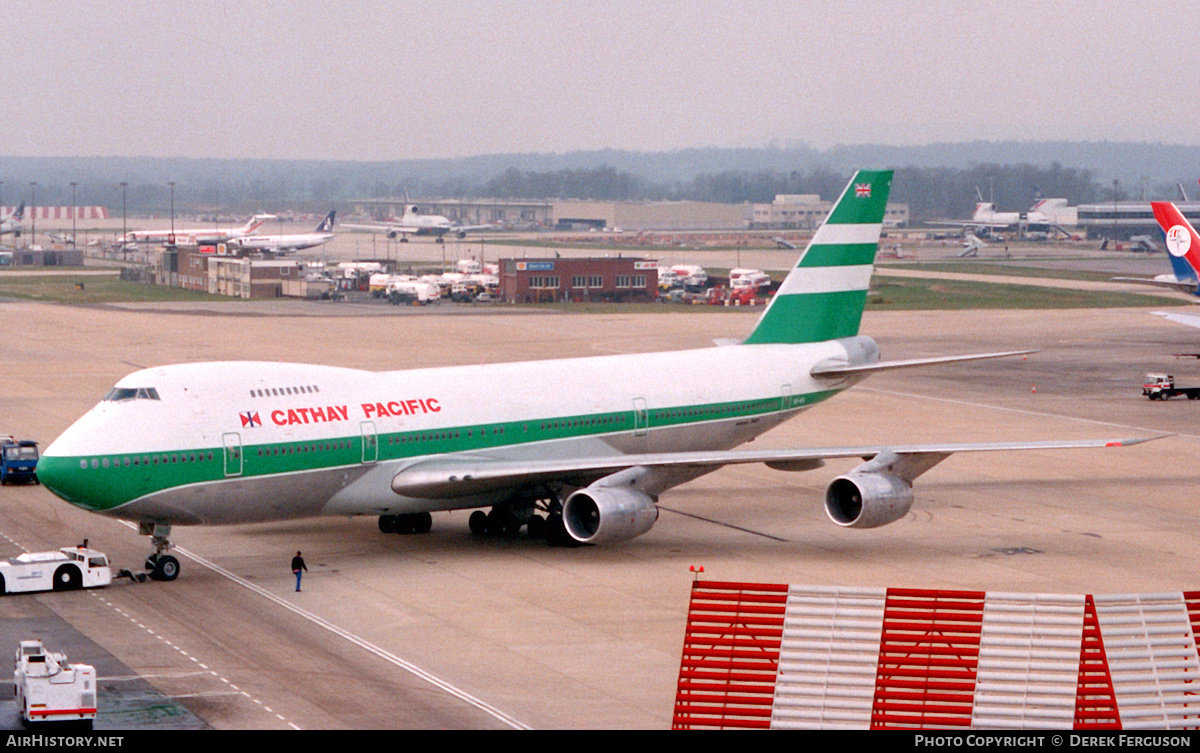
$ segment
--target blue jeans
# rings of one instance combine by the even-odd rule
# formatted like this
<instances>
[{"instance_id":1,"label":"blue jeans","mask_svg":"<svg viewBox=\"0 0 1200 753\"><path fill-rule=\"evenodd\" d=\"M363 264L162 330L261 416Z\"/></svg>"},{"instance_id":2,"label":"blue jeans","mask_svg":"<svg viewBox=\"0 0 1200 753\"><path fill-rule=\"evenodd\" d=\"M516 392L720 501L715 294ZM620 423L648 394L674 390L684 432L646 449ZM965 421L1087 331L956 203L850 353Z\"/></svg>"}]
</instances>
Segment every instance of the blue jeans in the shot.
<instances>
[{"instance_id":1,"label":"blue jeans","mask_svg":"<svg viewBox=\"0 0 1200 753\"><path fill-rule=\"evenodd\" d=\"M296 590L298 593L301 589L301 580L303 571L298 569L294 571L296 578Z\"/></svg>"}]
</instances>

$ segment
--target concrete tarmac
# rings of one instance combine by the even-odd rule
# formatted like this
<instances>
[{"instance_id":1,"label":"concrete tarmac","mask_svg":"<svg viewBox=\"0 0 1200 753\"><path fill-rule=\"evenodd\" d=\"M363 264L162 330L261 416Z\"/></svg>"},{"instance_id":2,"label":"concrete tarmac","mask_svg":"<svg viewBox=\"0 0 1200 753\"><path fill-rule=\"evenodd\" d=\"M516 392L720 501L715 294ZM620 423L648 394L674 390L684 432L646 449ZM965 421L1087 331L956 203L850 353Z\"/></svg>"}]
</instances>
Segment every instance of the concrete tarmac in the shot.
<instances>
[{"instance_id":1,"label":"concrete tarmac","mask_svg":"<svg viewBox=\"0 0 1200 753\"><path fill-rule=\"evenodd\" d=\"M9 656L20 638L75 631L112 657L115 672L133 673L205 726L221 729L476 728L668 728L670 723L693 566L711 580L1069 593L1188 590L1200 587L1198 403L1149 401L1139 393L1145 371L1173 371L1181 383L1200 385L1200 363L1172 355L1200 351L1200 331L1163 321L1145 309L1108 310L867 313L861 331L876 338L888 359L1027 348L1042 349L1029 357L882 373L759 438L759 445L795 446L1170 436L1130 448L955 454L917 480L914 510L897 524L869 531L839 530L822 512L823 489L856 461L832 461L823 469L794 475L757 466L729 467L662 495L660 521L645 536L614 546L560 549L523 539L475 538L463 512L435 514L432 534L382 535L373 518L335 518L173 531L183 574L173 583L121 581L104 590L0 598L0 655ZM0 356L6 378L0 397L5 432L49 443L125 374L141 367L182 361L263 359L386 369L706 347L716 338L742 337L752 326L755 312L567 315L359 316L226 315L221 313L3 303L0 312L23 333ZM89 541L123 567L138 568L150 545L126 524L75 509L36 486L0 490L0 557ZM310 569L298 594L287 563L299 549ZM471 385L485 401L493 385Z\"/></svg>"}]
</instances>

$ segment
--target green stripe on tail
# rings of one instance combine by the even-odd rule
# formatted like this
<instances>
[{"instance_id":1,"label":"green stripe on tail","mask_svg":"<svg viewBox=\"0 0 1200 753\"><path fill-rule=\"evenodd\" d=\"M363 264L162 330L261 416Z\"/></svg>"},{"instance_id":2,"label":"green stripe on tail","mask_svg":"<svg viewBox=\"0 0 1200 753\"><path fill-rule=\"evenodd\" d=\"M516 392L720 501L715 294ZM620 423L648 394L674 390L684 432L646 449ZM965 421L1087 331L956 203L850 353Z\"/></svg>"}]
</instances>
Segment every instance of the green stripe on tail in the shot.
<instances>
[{"instance_id":1,"label":"green stripe on tail","mask_svg":"<svg viewBox=\"0 0 1200 753\"><path fill-rule=\"evenodd\" d=\"M889 171L860 171L855 174L746 340L746 344L774 343L795 344L818 342L857 335L863 311L893 174Z\"/></svg>"}]
</instances>

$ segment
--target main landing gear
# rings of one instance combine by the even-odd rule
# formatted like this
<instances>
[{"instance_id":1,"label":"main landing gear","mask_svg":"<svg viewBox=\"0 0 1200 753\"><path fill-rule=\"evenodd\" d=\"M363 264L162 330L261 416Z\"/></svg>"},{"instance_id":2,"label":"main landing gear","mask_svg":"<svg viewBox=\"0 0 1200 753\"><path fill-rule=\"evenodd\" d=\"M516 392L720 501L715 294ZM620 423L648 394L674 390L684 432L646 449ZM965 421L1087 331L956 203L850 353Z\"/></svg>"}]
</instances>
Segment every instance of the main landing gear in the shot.
<instances>
[{"instance_id":1,"label":"main landing gear","mask_svg":"<svg viewBox=\"0 0 1200 753\"><path fill-rule=\"evenodd\" d=\"M381 532L386 533L409 534L427 533L431 530L432 522L432 517L429 512L395 515L380 515L378 524Z\"/></svg>"},{"instance_id":2,"label":"main landing gear","mask_svg":"<svg viewBox=\"0 0 1200 753\"><path fill-rule=\"evenodd\" d=\"M173 556L166 553L170 546L168 538L172 527L168 524L149 523L143 522L139 524L139 533L143 535L149 535L155 550L145 559L145 567L151 579L161 581L173 581L178 577L180 569L179 561Z\"/></svg>"},{"instance_id":3,"label":"main landing gear","mask_svg":"<svg viewBox=\"0 0 1200 753\"><path fill-rule=\"evenodd\" d=\"M562 517L562 506L556 494L547 490L547 498L529 501L510 502L495 506L489 511L477 510L472 513L468 520L470 531L476 535L494 535L506 537L517 537L523 527L531 540L544 540L548 546L574 547L581 545L567 533Z\"/></svg>"}]
</instances>

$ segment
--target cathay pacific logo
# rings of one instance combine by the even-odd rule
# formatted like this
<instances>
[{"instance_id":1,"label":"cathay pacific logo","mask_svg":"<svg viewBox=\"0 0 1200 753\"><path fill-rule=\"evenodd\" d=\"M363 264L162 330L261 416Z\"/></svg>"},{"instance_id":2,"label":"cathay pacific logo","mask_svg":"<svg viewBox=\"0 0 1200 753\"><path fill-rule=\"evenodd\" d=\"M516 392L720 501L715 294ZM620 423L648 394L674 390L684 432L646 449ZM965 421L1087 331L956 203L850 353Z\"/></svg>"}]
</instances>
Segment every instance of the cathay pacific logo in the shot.
<instances>
[{"instance_id":1,"label":"cathay pacific logo","mask_svg":"<svg viewBox=\"0 0 1200 753\"><path fill-rule=\"evenodd\" d=\"M262 423L260 418L258 412L244 412L239 414L241 419L241 425L243 428L250 427L261 427Z\"/></svg>"},{"instance_id":2,"label":"cathay pacific logo","mask_svg":"<svg viewBox=\"0 0 1200 753\"><path fill-rule=\"evenodd\" d=\"M858 183L854 185L855 196L859 198L869 198L871 195L871 184L867 183Z\"/></svg>"}]
</instances>

